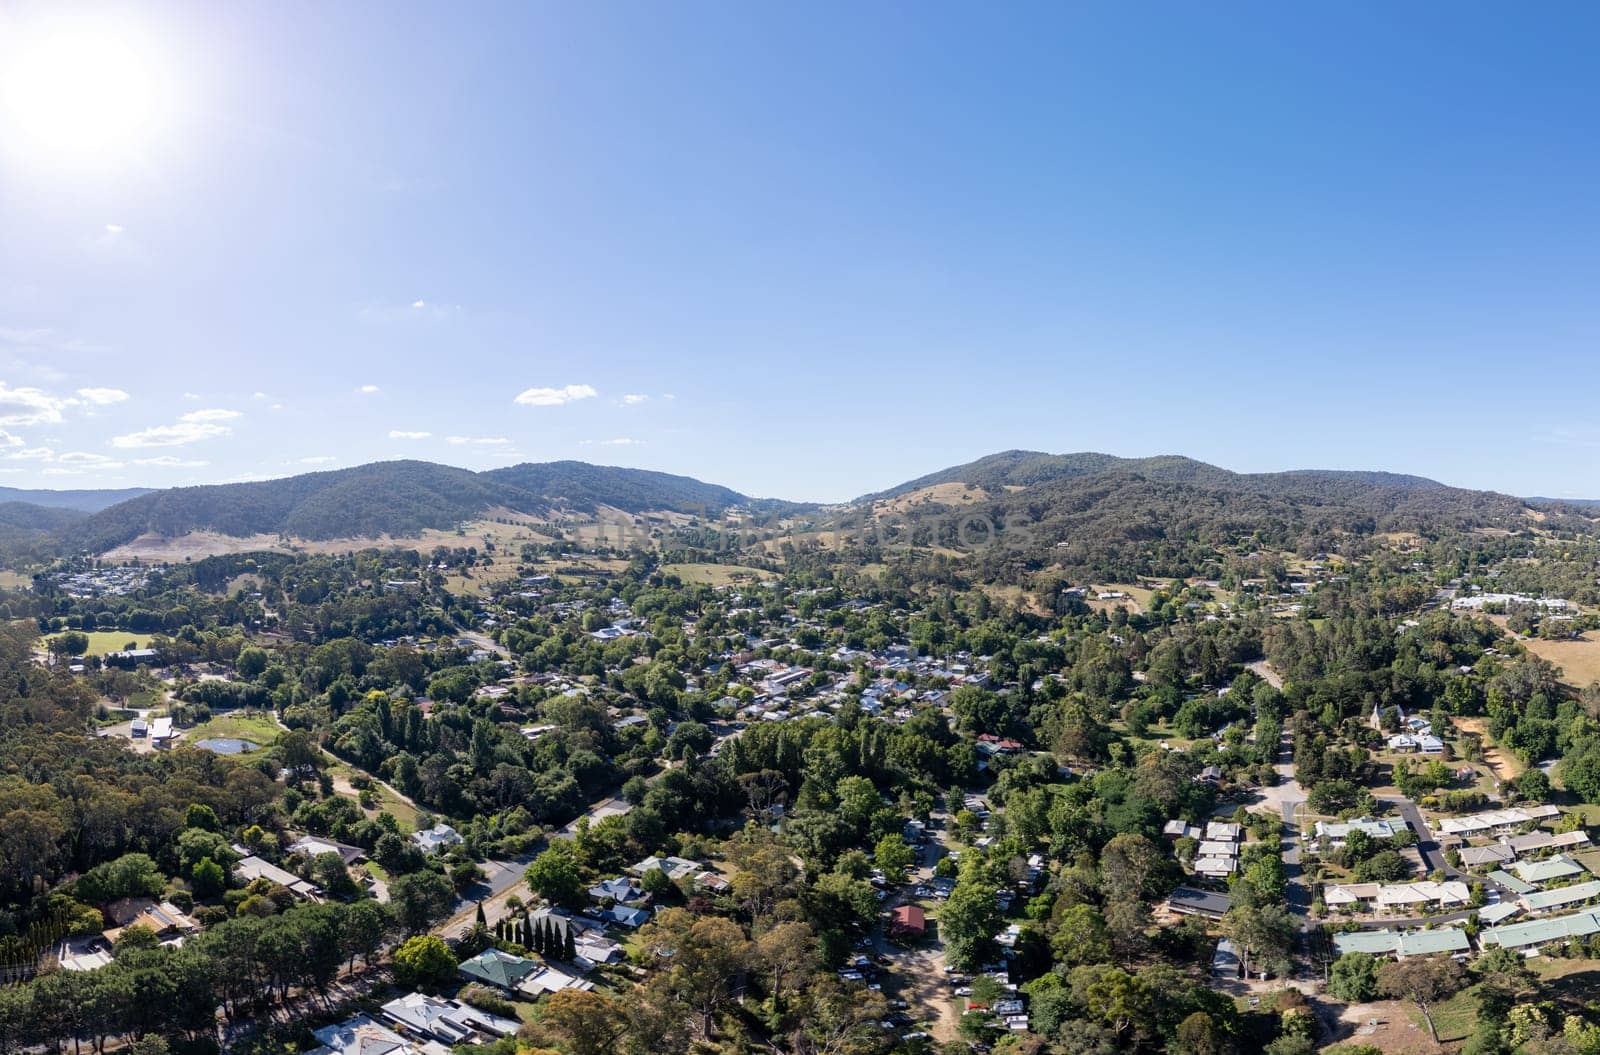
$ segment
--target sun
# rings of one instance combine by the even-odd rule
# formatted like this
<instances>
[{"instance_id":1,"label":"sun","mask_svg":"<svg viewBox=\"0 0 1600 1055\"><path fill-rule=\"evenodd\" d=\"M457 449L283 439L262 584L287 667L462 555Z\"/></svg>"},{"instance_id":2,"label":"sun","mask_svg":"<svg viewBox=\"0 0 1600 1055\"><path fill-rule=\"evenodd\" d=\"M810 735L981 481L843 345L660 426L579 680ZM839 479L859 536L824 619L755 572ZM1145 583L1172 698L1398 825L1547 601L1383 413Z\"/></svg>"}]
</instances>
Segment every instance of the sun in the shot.
<instances>
[{"instance_id":1,"label":"sun","mask_svg":"<svg viewBox=\"0 0 1600 1055\"><path fill-rule=\"evenodd\" d=\"M114 19L86 16L22 24L0 21L0 140L7 154L32 166L111 170L154 148L174 117L176 99L169 73L153 41L135 25Z\"/></svg>"}]
</instances>

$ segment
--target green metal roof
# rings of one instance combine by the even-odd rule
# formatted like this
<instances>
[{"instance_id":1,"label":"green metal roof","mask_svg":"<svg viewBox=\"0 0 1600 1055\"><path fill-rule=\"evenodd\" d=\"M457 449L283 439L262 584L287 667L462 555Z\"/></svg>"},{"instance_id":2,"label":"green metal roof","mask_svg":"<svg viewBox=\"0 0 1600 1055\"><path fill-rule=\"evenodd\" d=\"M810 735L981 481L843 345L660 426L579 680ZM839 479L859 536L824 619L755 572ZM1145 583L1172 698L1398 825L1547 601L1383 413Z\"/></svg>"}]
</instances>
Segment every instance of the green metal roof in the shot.
<instances>
[{"instance_id":1,"label":"green metal roof","mask_svg":"<svg viewBox=\"0 0 1600 1055\"><path fill-rule=\"evenodd\" d=\"M1527 948L1570 937L1580 937L1600 932L1600 914L1589 911L1543 920L1537 920L1485 929L1479 937L1484 947Z\"/></svg>"}]
</instances>

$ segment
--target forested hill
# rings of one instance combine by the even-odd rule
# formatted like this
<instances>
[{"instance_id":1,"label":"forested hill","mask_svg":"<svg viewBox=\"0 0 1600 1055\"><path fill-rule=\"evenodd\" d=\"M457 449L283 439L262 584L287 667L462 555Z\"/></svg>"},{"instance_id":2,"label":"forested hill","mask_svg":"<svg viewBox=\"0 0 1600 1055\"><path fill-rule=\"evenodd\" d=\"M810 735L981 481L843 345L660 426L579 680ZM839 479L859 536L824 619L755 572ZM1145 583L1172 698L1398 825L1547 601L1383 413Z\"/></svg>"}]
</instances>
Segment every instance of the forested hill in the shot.
<instances>
[{"instance_id":1,"label":"forested hill","mask_svg":"<svg viewBox=\"0 0 1600 1055\"><path fill-rule=\"evenodd\" d=\"M1383 472L1328 470L1302 470L1244 475L1180 455L1164 455L1142 458L1126 458L1095 452L1056 454L1012 449L938 471L864 497L863 501L881 500L950 482L969 484L991 491L1031 486L1060 479L1112 472L1140 475L1152 479L1268 494L1335 492L1355 494L1374 488L1391 491L1455 490L1428 478Z\"/></svg>"},{"instance_id":2,"label":"forested hill","mask_svg":"<svg viewBox=\"0 0 1600 1055\"><path fill-rule=\"evenodd\" d=\"M716 513L749 500L735 492L684 477L646 471L569 462L519 465L481 473L422 461L395 461L258 482L178 488L152 492L101 510L62 534L70 549L100 552L149 533L171 538L202 529L234 536L279 534L308 539L410 535L425 529L446 529L499 508L538 516L555 511L588 512L603 504L632 512L651 510Z\"/></svg>"},{"instance_id":3,"label":"forested hill","mask_svg":"<svg viewBox=\"0 0 1600 1055\"><path fill-rule=\"evenodd\" d=\"M1183 457L1128 459L1093 453L1058 455L1011 450L934 473L859 501L885 519L910 523L897 537L958 550L974 549L980 577L1007 581L1052 567L1076 577L1126 582L1139 575L1185 576L1212 572L1218 554L1256 551L1355 552L1388 533L1414 533L1428 540L1476 528L1594 536L1600 527L1592 512L1576 506L1529 508L1526 500L1508 495L1456 488L1429 479L1388 473L1311 470L1243 475ZM975 521L1002 528L1008 546L967 545L963 531Z\"/></svg>"},{"instance_id":4,"label":"forested hill","mask_svg":"<svg viewBox=\"0 0 1600 1055\"><path fill-rule=\"evenodd\" d=\"M655 510L718 513L735 506L752 504L752 499L726 487L705 483L693 478L643 470L601 466L575 461L561 461L545 463L524 463L483 473L486 478L543 498L562 508L589 510L601 504L632 511Z\"/></svg>"},{"instance_id":5,"label":"forested hill","mask_svg":"<svg viewBox=\"0 0 1600 1055\"><path fill-rule=\"evenodd\" d=\"M995 494L1065 481L1108 475L1198 487L1207 491L1336 504L1379 518L1396 512L1436 513L1453 520L1496 525L1522 516L1526 502L1510 495L1456 488L1423 477L1383 472L1327 470L1303 470L1249 474L1237 473L1179 455L1127 458L1090 452L1055 455L1014 449L936 472L861 499L875 501L899 497L942 484L961 483Z\"/></svg>"}]
</instances>

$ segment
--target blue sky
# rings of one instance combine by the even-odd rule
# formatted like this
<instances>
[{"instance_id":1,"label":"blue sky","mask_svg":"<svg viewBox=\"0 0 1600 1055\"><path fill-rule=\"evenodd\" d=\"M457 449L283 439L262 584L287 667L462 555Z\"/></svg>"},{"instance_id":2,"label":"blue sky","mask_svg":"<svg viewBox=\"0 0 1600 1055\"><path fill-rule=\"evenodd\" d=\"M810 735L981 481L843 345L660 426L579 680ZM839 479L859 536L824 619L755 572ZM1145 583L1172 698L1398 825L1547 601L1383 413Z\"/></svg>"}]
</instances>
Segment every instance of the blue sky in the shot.
<instances>
[{"instance_id":1,"label":"blue sky","mask_svg":"<svg viewBox=\"0 0 1600 1055\"><path fill-rule=\"evenodd\" d=\"M262 4L86 6L0 4L0 308L0 485L163 485L256 478L404 456L476 467L568 457L682 472L762 495L837 500L1002 448L1186 454L1244 471L1323 467L1399 470L1513 493L1599 496L1600 152L1592 114L1600 77L1591 55L1600 9L1571 3L1520 11L1504 5L1062 4ZM89 65L87 100L47 101L50 74L5 85L30 51Z\"/></svg>"}]
</instances>

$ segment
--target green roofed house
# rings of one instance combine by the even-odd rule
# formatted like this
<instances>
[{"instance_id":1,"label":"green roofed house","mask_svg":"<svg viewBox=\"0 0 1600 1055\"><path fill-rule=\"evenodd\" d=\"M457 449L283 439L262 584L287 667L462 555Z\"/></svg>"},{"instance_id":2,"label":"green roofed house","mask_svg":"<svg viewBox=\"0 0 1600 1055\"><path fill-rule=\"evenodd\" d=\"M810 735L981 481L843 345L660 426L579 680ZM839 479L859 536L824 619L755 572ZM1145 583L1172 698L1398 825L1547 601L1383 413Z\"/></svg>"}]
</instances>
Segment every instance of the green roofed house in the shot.
<instances>
[{"instance_id":1,"label":"green roofed house","mask_svg":"<svg viewBox=\"0 0 1600 1055\"><path fill-rule=\"evenodd\" d=\"M1486 878L1517 895L1524 895L1532 893L1537 889L1535 887L1502 870L1496 870L1488 874Z\"/></svg>"},{"instance_id":2,"label":"green roofed house","mask_svg":"<svg viewBox=\"0 0 1600 1055\"><path fill-rule=\"evenodd\" d=\"M1600 933L1600 913L1588 911L1547 919L1531 921L1484 929L1480 935L1480 942L1485 950L1496 947L1519 950L1535 948L1554 941Z\"/></svg>"},{"instance_id":3,"label":"green roofed house","mask_svg":"<svg viewBox=\"0 0 1600 1055\"><path fill-rule=\"evenodd\" d=\"M459 965L459 972L473 980L482 982L508 992L515 992L525 979L541 969L542 964L491 948Z\"/></svg>"},{"instance_id":4,"label":"green roofed house","mask_svg":"<svg viewBox=\"0 0 1600 1055\"><path fill-rule=\"evenodd\" d=\"M1337 933L1332 937L1338 953L1361 952L1376 956L1394 956L1401 959L1411 956L1466 952L1471 948L1466 933L1456 928L1444 928L1432 930L1411 930L1403 931L1383 930Z\"/></svg>"},{"instance_id":5,"label":"green roofed house","mask_svg":"<svg viewBox=\"0 0 1600 1055\"><path fill-rule=\"evenodd\" d=\"M1575 861L1562 855L1557 855L1546 860L1521 862L1513 866L1517 875L1527 883L1540 884L1584 874L1584 869Z\"/></svg>"},{"instance_id":6,"label":"green roofed house","mask_svg":"<svg viewBox=\"0 0 1600 1055\"><path fill-rule=\"evenodd\" d=\"M1535 913L1551 909L1581 904L1600 896L1600 879L1585 882L1538 892L1522 896L1521 901L1530 912Z\"/></svg>"}]
</instances>

